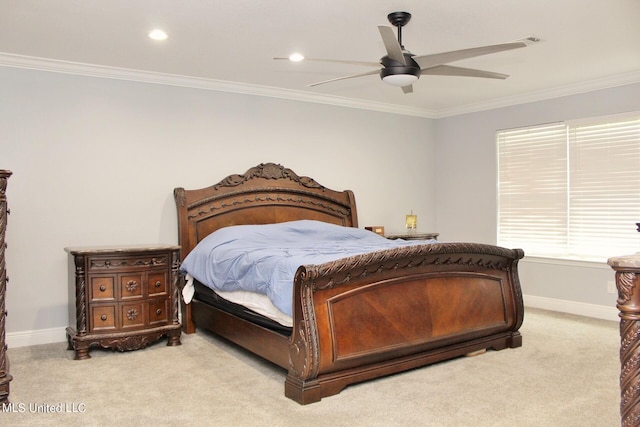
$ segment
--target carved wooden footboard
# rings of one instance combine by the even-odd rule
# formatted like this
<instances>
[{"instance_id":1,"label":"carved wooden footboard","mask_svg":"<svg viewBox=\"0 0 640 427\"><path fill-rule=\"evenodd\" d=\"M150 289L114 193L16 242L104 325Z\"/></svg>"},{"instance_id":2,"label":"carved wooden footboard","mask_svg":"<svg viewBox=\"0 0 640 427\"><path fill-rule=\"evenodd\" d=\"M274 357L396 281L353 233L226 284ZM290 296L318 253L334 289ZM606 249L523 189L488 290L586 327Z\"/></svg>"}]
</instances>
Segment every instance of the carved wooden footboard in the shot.
<instances>
[{"instance_id":1,"label":"carved wooden footboard","mask_svg":"<svg viewBox=\"0 0 640 427\"><path fill-rule=\"evenodd\" d=\"M344 263L340 261L316 266L300 267L295 281L294 328L289 347L290 366L285 385L285 395L303 404L319 401L322 397L337 393L349 384L429 364L486 348L500 349L521 346L522 340L518 330L523 322L523 303L517 272L517 262L523 255L522 251L477 244L435 244L406 247L348 258Z\"/></svg>"}]
</instances>

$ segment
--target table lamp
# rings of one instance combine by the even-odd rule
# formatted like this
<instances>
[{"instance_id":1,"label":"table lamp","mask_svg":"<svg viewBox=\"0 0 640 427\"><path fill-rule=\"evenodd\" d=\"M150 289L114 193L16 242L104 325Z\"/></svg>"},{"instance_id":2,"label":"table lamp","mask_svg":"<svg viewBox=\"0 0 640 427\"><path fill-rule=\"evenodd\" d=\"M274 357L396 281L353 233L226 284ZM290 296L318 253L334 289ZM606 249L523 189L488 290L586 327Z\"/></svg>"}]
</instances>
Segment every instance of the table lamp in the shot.
<instances>
[{"instance_id":1,"label":"table lamp","mask_svg":"<svg viewBox=\"0 0 640 427\"><path fill-rule=\"evenodd\" d=\"M415 216L411 210L411 214L407 214L406 216L405 223L407 230L409 234L415 233L417 226L417 216L416 214Z\"/></svg>"}]
</instances>

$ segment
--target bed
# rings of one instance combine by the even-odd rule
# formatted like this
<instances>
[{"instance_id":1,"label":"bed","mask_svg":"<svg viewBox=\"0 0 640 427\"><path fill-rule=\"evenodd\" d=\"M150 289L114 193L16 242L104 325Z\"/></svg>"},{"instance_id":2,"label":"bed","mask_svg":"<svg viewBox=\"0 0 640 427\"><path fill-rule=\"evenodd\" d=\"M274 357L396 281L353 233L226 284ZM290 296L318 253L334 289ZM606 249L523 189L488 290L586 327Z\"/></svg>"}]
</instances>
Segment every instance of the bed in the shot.
<instances>
[{"instance_id":1,"label":"bed","mask_svg":"<svg viewBox=\"0 0 640 427\"><path fill-rule=\"evenodd\" d=\"M317 264L299 265L292 281L291 325L285 325L221 297L198 282L188 303L181 303L183 329L188 335L200 328L210 331L285 369L287 373L284 386L284 395L301 404L309 404L338 393L348 385L490 349L499 350L522 346L522 338L519 329L523 321L524 309L517 269L518 261L524 255L523 251L482 244L429 242L424 244L404 245L346 257ZM209 187L191 190L176 188L174 193L178 214L179 241L182 261L211 234L226 227L284 223L306 220L357 228L358 223L354 192L331 190L278 164L266 163L251 168L242 174L233 174ZM187 286L182 280L183 294Z\"/></svg>"}]
</instances>

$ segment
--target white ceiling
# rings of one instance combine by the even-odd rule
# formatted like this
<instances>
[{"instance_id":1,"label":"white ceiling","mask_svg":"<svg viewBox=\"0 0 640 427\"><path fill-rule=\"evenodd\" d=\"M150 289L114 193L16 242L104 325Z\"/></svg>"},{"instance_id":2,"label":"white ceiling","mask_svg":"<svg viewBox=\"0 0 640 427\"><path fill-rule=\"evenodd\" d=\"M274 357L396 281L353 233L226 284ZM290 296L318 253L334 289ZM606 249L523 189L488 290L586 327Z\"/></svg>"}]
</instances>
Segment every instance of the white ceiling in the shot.
<instances>
[{"instance_id":1,"label":"white ceiling","mask_svg":"<svg viewBox=\"0 0 640 427\"><path fill-rule=\"evenodd\" d=\"M528 1L506 0L403 0L276 0L0 0L0 65L120 74L136 69L138 79L145 75L175 79L228 90L339 103L371 104L380 108L399 109L420 115L436 117L640 81L640 0L544 0ZM386 85L375 75L308 88L307 84L370 70L359 66L313 62L293 63L271 59L298 51L309 57L376 62L386 53L377 26L390 25L385 16L392 11L408 11L414 16L403 30L403 45L414 54L420 55L512 41L533 35L542 41L524 48L470 59L451 64L509 74L508 80L431 76L422 76L414 86L414 94L403 94L401 89ZM164 43L150 40L146 34L155 27L162 27L170 36Z\"/></svg>"}]
</instances>

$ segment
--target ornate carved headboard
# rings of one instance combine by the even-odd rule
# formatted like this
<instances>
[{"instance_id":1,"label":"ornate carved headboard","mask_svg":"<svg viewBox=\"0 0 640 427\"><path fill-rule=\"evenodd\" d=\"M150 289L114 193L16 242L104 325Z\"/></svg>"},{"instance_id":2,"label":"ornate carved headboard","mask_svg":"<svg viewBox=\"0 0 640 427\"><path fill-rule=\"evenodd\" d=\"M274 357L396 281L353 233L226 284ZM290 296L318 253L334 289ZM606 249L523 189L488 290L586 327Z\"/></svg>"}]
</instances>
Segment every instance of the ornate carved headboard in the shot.
<instances>
[{"instance_id":1,"label":"ornate carved headboard","mask_svg":"<svg viewBox=\"0 0 640 427\"><path fill-rule=\"evenodd\" d=\"M191 251L199 241L217 229L231 225L275 223L303 219L312 219L347 226L358 227L354 193L350 190L338 191L327 189L309 177L299 176L290 169L274 163L264 163L249 169L242 175L237 174L231 175L214 185L206 188L191 190L175 187L174 192L178 214L179 237L181 248L181 260Z\"/></svg>"}]
</instances>

